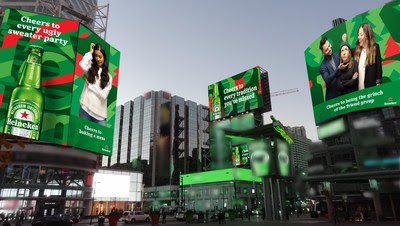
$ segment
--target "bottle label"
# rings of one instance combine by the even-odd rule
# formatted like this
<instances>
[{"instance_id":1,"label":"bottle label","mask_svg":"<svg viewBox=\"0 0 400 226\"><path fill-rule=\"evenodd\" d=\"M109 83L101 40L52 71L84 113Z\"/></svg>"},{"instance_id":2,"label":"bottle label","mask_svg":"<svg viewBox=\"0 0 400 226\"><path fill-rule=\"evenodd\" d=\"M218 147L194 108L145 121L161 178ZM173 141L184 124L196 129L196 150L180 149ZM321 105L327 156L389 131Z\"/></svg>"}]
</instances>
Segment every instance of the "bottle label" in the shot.
<instances>
[{"instance_id":1,"label":"bottle label","mask_svg":"<svg viewBox=\"0 0 400 226\"><path fill-rule=\"evenodd\" d=\"M41 112L40 107L36 104L28 100L22 99L17 99L10 102L10 108L6 123L5 133L23 137L37 140L39 139L40 129Z\"/></svg>"},{"instance_id":2,"label":"bottle label","mask_svg":"<svg viewBox=\"0 0 400 226\"><path fill-rule=\"evenodd\" d=\"M221 110L218 104L217 106L215 106L214 110L214 114L215 120L218 119L220 119L222 117Z\"/></svg>"}]
</instances>

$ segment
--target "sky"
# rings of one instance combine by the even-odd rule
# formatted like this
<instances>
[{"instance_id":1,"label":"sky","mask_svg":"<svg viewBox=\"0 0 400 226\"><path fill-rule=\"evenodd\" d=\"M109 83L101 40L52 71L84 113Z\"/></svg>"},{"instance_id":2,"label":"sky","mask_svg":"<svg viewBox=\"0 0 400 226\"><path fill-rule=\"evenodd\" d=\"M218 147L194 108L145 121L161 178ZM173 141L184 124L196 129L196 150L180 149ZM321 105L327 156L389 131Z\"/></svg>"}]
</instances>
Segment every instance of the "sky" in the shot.
<instances>
[{"instance_id":1,"label":"sky","mask_svg":"<svg viewBox=\"0 0 400 226\"><path fill-rule=\"evenodd\" d=\"M385 4L388 0L305 0L301 1L285 0L154 0L99 0L99 5L110 3L106 40L121 52L121 58L117 105L122 104L151 90L163 90L204 105L208 106L208 85L239 73L259 65L268 71L271 92L289 89L298 88L300 92L272 97L272 111L265 114L264 124L270 123L269 115L274 114L285 126L305 126L308 138L318 140L314 119L304 55L305 48L322 34L332 28L332 20L339 17L349 19L359 14Z\"/></svg>"}]
</instances>

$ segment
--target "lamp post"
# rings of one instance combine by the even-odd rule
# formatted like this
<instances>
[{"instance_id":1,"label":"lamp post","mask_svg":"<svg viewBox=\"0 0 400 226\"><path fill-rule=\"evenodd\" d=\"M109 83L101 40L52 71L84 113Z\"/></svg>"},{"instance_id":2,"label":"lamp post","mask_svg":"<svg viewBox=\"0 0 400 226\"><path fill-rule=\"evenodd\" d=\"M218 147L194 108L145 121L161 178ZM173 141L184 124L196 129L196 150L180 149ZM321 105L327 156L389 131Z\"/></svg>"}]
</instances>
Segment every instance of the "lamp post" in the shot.
<instances>
[{"instance_id":1,"label":"lamp post","mask_svg":"<svg viewBox=\"0 0 400 226\"><path fill-rule=\"evenodd\" d=\"M95 192L96 184L101 183L102 182L96 181L94 184L93 189L93 193L92 206L90 216L90 225L92 225L93 210L94 206L95 196Z\"/></svg>"}]
</instances>

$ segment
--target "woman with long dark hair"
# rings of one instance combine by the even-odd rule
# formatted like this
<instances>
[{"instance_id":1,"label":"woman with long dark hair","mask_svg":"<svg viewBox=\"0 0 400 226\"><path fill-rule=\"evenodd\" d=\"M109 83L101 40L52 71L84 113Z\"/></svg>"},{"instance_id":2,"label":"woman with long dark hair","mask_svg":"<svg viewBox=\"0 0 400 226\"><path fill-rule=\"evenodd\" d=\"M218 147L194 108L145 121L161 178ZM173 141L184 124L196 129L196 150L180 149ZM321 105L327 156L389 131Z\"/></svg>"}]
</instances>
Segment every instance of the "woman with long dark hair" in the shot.
<instances>
[{"instance_id":1,"label":"woman with long dark hair","mask_svg":"<svg viewBox=\"0 0 400 226\"><path fill-rule=\"evenodd\" d=\"M107 121L107 98L110 91L112 87L112 77L108 72L107 59L103 45L91 43L89 52L85 54L79 64L80 66L86 73L84 77L85 83L80 99L80 106L79 117L92 121L101 125L105 126Z\"/></svg>"},{"instance_id":2,"label":"woman with long dark hair","mask_svg":"<svg viewBox=\"0 0 400 226\"><path fill-rule=\"evenodd\" d=\"M358 90L378 85L380 85L382 81L382 62L379 45L375 41L374 33L370 24L368 23L364 23L359 26L358 33L358 37L354 51L354 58L358 63ZM347 35L343 33L342 40L346 42Z\"/></svg>"}]
</instances>

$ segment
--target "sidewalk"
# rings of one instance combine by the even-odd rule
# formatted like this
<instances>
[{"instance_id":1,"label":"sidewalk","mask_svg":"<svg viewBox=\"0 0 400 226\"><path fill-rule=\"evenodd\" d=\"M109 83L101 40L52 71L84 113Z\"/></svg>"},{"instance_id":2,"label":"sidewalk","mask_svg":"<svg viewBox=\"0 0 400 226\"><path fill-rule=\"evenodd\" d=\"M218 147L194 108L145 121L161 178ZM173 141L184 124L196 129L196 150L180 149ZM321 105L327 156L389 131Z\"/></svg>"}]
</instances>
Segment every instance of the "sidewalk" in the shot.
<instances>
[{"instance_id":1,"label":"sidewalk","mask_svg":"<svg viewBox=\"0 0 400 226\"><path fill-rule=\"evenodd\" d=\"M246 219L242 220L238 218L233 221L226 220L225 225L234 226L264 225L273 226L292 225L307 226L307 224L311 224L313 226L332 226L335 224L333 222L329 222L326 218L310 218L306 216L302 216L298 218L296 216L290 217L290 221L263 221L261 216L253 216L249 221ZM365 225L367 226L371 225L382 226L386 226L399 225L399 222L379 222L371 221L361 222L347 221L345 222L341 222L340 226L361 226ZM180 226L187 225L186 222L178 222L172 217L167 218L167 222L165 225L173 226L175 225ZM118 226L137 226L152 225L149 223L142 222L136 223L125 223L121 221L118 224ZM73 226L86 226L90 225L90 219L84 219L79 222ZM199 225L210 226L219 225L216 221L208 223L193 223L190 225ZM97 218L93 218L92 225L97 225ZM29 222L24 222L23 226L29 226L32 224ZM105 226L109 226L108 221L106 218ZM13 222L12 225L16 225ZM159 225L164 225L160 223Z\"/></svg>"}]
</instances>

